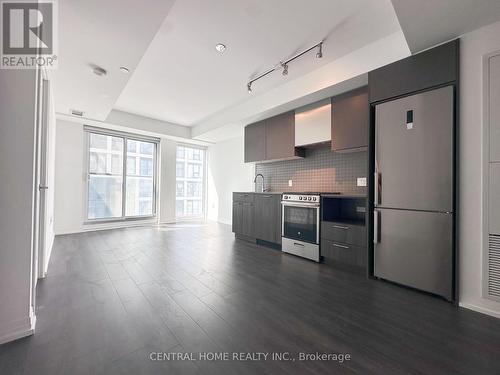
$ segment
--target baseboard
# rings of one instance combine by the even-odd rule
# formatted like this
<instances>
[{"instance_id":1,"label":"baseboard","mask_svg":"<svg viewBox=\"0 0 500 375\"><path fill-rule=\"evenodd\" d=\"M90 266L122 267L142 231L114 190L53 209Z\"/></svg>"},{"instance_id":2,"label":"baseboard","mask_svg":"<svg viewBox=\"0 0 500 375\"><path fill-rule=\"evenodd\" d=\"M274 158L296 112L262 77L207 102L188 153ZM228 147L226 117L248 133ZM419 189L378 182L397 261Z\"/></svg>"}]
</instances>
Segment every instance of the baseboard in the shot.
<instances>
[{"instance_id":1,"label":"baseboard","mask_svg":"<svg viewBox=\"0 0 500 375\"><path fill-rule=\"evenodd\" d=\"M459 302L459 306L468 309L484 314L497 318L500 318L500 312L475 305L472 304Z\"/></svg>"},{"instance_id":2,"label":"baseboard","mask_svg":"<svg viewBox=\"0 0 500 375\"><path fill-rule=\"evenodd\" d=\"M66 230L60 231L55 232L55 236L74 234L89 232L108 230L115 229L119 229L144 226L150 225L153 226L157 224L157 221L137 221L133 221L121 222L113 224L108 224L106 223L86 225L79 229Z\"/></svg>"},{"instance_id":3,"label":"baseboard","mask_svg":"<svg viewBox=\"0 0 500 375\"><path fill-rule=\"evenodd\" d=\"M36 324L36 316L30 308L30 316L26 318L20 319L15 321L10 324L11 328L6 328L4 327L0 333L0 344L2 344L32 335L34 333Z\"/></svg>"}]
</instances>

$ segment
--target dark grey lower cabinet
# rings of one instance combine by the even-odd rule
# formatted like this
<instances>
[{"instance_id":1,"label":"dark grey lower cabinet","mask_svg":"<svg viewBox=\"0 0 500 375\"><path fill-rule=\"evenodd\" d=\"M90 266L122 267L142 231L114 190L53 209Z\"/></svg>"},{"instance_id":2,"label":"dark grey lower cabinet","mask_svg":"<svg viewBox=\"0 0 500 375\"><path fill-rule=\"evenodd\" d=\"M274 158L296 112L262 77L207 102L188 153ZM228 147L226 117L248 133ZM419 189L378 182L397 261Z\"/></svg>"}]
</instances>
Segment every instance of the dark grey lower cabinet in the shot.
<instances>
[{"instance_id":1,"label":"dark grey lower cabinet","mask_svg":"<svg viewBox=\"0 0 500 375\"><path fill-rule=\"evenodd\" d=\"M323 221L321 225L321 254L326 263L346 265L366 268L367 262L367 234L365 225L336 222Z\"/></svg>"},{"instance_id":2,"label":"dark grey lower cabinet","mask_svg":"<svg viewBox=\"0 0 500 375\"><path fill-rule=\"evenodd\" d=\"M254 193L233 193L233 204L232 227L233 232L236 234L248 237L255 237L255 224Z\"/></svg>"},{"instance_id":3,"label":"dark grey lower cabinet","mask_svg":"<svg viewBox=\"0 0 500 375\"><path fill-rule=\"evenodd\" d=\"M244 202L242 205L242 232L241 232L244 236L251 237L255 237L255 225L254 216L255 212L254 207L254 202Z\"/></svg>"},{"instance_id":4,"label":"dark grey lower cabinet","mask_svg":"<svg viewBox=\"0 0 500 375\"><path fill-rule=\"evenodd\" d=\"M362 247L344 243L340 243L324 239L321 239L321 253L327 263L347 265L361 267L366 267L367 250L366 247Z\"/></svg>"},{"instance_id":5,"label":"dark grey lower cabinet","mask_svg":"<svg viewBox=\"0 0 500 375\"><path fill-rule=\"evenodd\" d=\"M237 234L242 234L243 230L243 202L233 202L232 221L232 231Z\"/></svg>"},{"instance_id":6,"label":"dark grey lower cabinet","mask_svg":"<svg viewBox=\"0 0 500 375\"><path fill-rule=\"evenodd\" d=\"M281 244L281 194L241 193L233 193L233 206L232 229L235 234L250 240L260 240L276 244Z\"/></svg>"},{"instance_id":7,"label":"dark grey lower cabinet","mask_svg":"<svg viewBox=\"0 0 500 375\"><path fill-rule=\"evenodd\" d=\"M254 212L254 203L248 202L233 202L233 208L232 229L234 233L249 237L255 237Z\"/></svg>"},{"instance_id":8,"label":"dark grey lower cabinet","mask_svg":"<svg viewBox=\"0 0 500 375\"><path fill-rule=\"evenodd\" d=\"M281 196L276 194L256 194L255 199L255 237L258 239L274 243L281 244Z\"/></svg>"}]
</instances>

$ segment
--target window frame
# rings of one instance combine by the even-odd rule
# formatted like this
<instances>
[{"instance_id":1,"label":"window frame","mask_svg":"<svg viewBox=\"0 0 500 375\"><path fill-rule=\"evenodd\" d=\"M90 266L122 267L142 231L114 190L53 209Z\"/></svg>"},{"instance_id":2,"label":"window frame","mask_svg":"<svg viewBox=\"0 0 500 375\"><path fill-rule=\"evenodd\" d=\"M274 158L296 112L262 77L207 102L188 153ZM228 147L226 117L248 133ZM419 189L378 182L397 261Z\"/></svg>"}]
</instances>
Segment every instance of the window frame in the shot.
<instances>
[{"instance_id":1,"label":"window frame","mask_svg":"<svg viewBox=\"0 0 500 375\"><path fill-rule=\"evenodd\" d=\"M191 179L197 179L194 177L188 177L187 166L191 161L195 164L201 165L202 178L201 179L202 186L200 199L192 199L200 201L202 214L198 216L177 216L177 201L181 200L187 203L187 199L179 199L176 194L175 200L175 219L177 222L206 220L207 216L207 192L208 178L207 174L208 170L208 148L200 145L178 142L176 145L176 180L175 189L177 194L177 184L179 181L177 179L177 168L178 158L177 151L178 147L182 147L194 149L202 151L204 154L203 160L188 159L188 153L184 150L184 157L182 158L184 166L184 176L182 177L184 185L184 197L186 197L187 191L187 182Z\"/></svg>"},{"instance_id":2,"label":"window frame","mask_svg":"<svg viewBox=\"0 0 500 375\"><path fill-rule=\"evenodd\" d=\"M84 126L84 200L83 219L84 225L89 225L101 223L123 222L141 220L149 220L157 218L158 190L158 155L160 139L136 134L89 126ZM90 172L90 137L91 133L119 138L123 139L122 170L122 188L121 217L102 218L89 219L89 185L91 173ZM127 178L127 161L128 157L127 140L153 143L153 175L152 210L151 214L145 215L134 215L126 216Z\"/></svg>"}]
</instances>

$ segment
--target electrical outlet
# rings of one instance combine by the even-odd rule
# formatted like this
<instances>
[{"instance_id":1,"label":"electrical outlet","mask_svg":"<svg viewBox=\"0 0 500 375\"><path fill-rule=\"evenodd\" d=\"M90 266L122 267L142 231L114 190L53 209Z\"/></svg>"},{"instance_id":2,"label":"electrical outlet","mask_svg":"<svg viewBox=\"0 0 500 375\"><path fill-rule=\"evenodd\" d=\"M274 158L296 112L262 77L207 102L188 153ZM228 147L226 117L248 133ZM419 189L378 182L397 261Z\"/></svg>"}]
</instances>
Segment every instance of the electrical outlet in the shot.
<instances>
[{"instance_id":1,"label":"electrical outlet","mask_svg":"<svg viewBox=\"0 0 500 375\"><path fill-rule=\"evenodd\" d=\"M293 181L292 180L288 180L288 186L291 187L293 186Z\"/></svg>"},{"instance_id":2,"label":"electrical outlet","mask_svg":"<svg viewBox=\"0 0 500 375\"><path fill-rule=\"evenodd\" d=\"M358 187L363 186L367 186L367 182L366 177L361 177L363 178L357 178L357 185Z\"/></svg>"}]
</instances>

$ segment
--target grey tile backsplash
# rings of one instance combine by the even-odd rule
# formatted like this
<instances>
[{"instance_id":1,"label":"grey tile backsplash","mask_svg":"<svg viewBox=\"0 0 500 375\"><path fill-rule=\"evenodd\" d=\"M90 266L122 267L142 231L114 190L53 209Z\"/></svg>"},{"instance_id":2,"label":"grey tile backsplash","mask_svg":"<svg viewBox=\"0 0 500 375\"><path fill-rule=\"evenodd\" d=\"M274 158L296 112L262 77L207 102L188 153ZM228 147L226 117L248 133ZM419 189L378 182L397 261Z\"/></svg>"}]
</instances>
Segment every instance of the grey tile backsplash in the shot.
<instances>
[{"instance_id":1,"label":"grey tile backsplash","mask_svg":"<svg viewBox=\"0 0 500 375\"><path fill-rule=\"evenodd\" d=\"M368 192L366 187L357 187L357 177L367 177L367 152L339 153L332 152L329 148L306 149L306 158L268 163L256 164L256 173L264 174L266 188L271 188L271 191L296 192L340 192L346 194L357 194L364 195ZM261 184L261 178L256 185L256 191L260 190ZM293 187L288 186L288 180L293 180Z\"/></svg>"}]
</instances>

